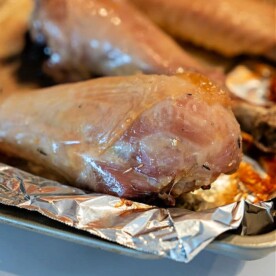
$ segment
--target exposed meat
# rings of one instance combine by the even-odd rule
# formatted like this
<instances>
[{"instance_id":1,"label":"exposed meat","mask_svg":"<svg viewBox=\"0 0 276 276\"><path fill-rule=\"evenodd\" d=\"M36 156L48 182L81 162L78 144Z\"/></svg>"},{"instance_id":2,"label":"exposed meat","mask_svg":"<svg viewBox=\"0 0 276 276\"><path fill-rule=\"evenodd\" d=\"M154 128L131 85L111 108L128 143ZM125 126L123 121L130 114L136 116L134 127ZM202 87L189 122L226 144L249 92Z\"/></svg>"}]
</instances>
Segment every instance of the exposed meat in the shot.
<instances>
[{"instance_id":1,"label":"exposed meat","mask_svg":"<svg viewBox=\"0 0 276 276\"><path fill-rule=\"evenodd\" d=\"M196 0L192 1L188 0L132 0L128 2L133 3L144 12L155 22L171 34L178 37L217 51L227 56L233 56L248 53L246 54L266 55L276 60L276 22L275 18L276 12L276 8L275 1L245 0L211 0L207 2L204 0Z\"/></svg>"},{"instance_id":2,"label":"exposed meat","mask_svg":"<svg viewBox=\"0 0 276 276\"><path fill-rule=\"evenodd\" d=\"M187 73L182 75L172 76L142 75L127 77L111 77L53 87L39 91L10 95L0 100L0 150L6 153L27 159L42 164L64 176L71 183L80 187L129 198L140 198L157 195L170 200L181 194L209 184L217 178L220 173L231 173L237 169L241 160L240 130L229 105L229 96L206 78L196 73Z\"/></svg>"},{"instance_id":3,"label":"exposed meat","mask_svg":"<svg viewBox=\"0 0 276 276\"><path fill-rule=\"evenodd\" d=\"M262 150L266 152L272 152L276 153L276 105L269 107L265 107L253 105L252 104L237 100L233 101L233 110L236 117L240 124L242 129L248 133L252 134L255 144Z\"/></svg>"},{"instance_id":4,"label":"exposed meat","mask_svg":"<svg viewBox=\"0 0 276 276\"><path fill-rule=\"evenodd\" d=\"M50 48L50 58L46 68L48 73L52 75L59 81L69 81L88 79L92 73L98 75L125 75L139 72L173 74L180 72L188 68L219 78L221 74L205 67L186 53L168 36L164 33L140 12L122 0L38 0L34 14L32 24L33 36L36 41L45 41Z\"/></svg>"}]
</instances>

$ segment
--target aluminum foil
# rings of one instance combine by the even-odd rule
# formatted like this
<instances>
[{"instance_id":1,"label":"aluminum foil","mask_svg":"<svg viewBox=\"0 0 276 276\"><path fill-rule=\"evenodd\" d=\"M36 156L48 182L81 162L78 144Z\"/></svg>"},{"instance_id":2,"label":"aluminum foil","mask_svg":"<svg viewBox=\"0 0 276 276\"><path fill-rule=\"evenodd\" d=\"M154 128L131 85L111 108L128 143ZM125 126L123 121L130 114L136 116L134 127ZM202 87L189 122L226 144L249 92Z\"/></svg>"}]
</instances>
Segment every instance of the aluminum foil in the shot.
<instances>
[{"instance_id":1,"label":"aluminum foil","mask_svg":"<svg viewBox=\"0 0 276 276\"><path fill-rule=\"evenodd\" d=\"M274 85L275 80L276 76L276 72L274 68L266 64L260 62L248 61L233 68L233 70L227 74L226 81L226 85L233 95L251 104L259 106L270 106L275 104Z\"/></svg>"},{"instance_id":2,"label":"aluminum foil","mask_svg":"<svg viewBox=\"0 0 276 276\"><path fill-rule=\"evenodd\" d=\"M162 208L119 198L112 196L92 193L88 194L79 189L63 185L57 182L38 177L9 166L0 163L0 203L30 210L36 211L48 217L76 228L84 230L99 237L134 249L184 262L188 262L209 244L213 240L223 232L233 229L237 229L245 218L245 210L249 208L250 204L244 201L236 202L217 208L196 212L181 208ZM271 221L270 211L271 203L262 203L253 207L261 214L258 218L259 231L263 220L267 226L267 221ZM246 230L252 233L248 228L249 223L247 219Z\"/></svg>"}]
</instances>

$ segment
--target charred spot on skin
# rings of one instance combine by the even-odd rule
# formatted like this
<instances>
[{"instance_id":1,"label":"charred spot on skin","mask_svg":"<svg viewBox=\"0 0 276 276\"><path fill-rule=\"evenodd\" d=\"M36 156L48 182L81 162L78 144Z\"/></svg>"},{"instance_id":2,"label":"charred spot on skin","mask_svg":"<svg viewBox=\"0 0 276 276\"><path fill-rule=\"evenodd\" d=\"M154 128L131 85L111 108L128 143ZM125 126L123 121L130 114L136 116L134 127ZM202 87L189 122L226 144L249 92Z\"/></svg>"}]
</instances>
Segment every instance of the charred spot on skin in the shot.
<instances>
[{"instance_id":1,"label":"charred spot on skin","mask_svg":"<svg viewBox=\"0 0 276 276\"><path fill-rule=\"evenodd\" d=\"M37 151L42 155L47 156L47 153L40 148L37 148Z\"/></svg>"},{"instance_id":2,"label":"charred spot on skin","mask_svg":"<svg viewBox=\"0 0 276 276\"><path fill-rule=\"evenodd\" d=\"M211 170L210 167L205 164L204 164L201 166L205 169L210 171Z\"/></svg>"},{"instance_id":3,"label":"charred spot on skin","mask_svg":"<svg viewBox=\"0 0 276 276\"><path fill-rule=\"evenodd\" d=\"M211 185L204 185L200 187L202 188L200 189L205 190L209 190L211 187Z\"/></svg>"},{"instance_id":4,"label":"charred spot on skin","mask_svg":"<svg viewBox=\"0 0 276 276\"><path fill-rule=\"evenodd\" d=\"M242 145L242 142L240 136L237 140L238 148L240 149Z\"/></svg>"},{"instance_id":5,"label":"charred spot on skin","mask_svg":"<svg viewBox=\"0 0 276 276\"><path fill-rule=\"evenodd\" d=\"M187 96L192 96L192 93L188 93Z\"/></svg>"},{"instance_id":6,"label":"charred spot on skin","mask_svg":"<svg viewBox=\"0 0 276 276\"><path fill-rule=\"evenodd\" d=\"M82 108L82 104L81 104L77 106L79 107L77 108Z\"/></svg>"}]
</instances>

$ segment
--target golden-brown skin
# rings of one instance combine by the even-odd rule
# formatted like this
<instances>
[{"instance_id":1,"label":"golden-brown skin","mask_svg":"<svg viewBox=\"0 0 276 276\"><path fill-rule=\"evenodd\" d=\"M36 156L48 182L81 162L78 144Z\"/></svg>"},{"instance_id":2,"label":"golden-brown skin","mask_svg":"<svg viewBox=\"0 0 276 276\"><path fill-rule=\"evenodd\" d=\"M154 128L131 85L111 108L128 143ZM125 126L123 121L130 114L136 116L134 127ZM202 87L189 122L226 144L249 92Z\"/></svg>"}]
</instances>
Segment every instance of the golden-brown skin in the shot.
<instances>
[{"instance_id":1,"label":"golden-brown skin","mask_svg":"<svg viewBox=\"0 0 276 276\"><path fill-rule=\"evenodd\" d=\"M228 95L204 77L195 73L189 73L178 76L141 75L126 77L111 77L55 87L38 91L11 95L0 99L0 151L33 161L53 170L64 176L71 183L80 187L129 198L143 198L147 196L158 196L172 199L183 193L208 185L217 178L220 173L231 173L237 169L241 159L240 136L240 128L231 111Z\"/></svg>"},{"instance_id":2,"label":"golden-brown skin","mask_svg":"<svg viewBox=\"0 0 276 276\"><path fill-rule=\"evenodd\" d=\"M166 31L175 36L221 53L227 56L234 56L242 54L264 55L272 58L276 60L276 8L275 1L247 0L211 0L207 1L203 0L128 0L134 4Z\"/></svg>"},{"instance_id":3,"label":"golden-brown skin","mask_svg":"<svg viewBox=\"0 0 276 276\"><path fill-rule=\"evenodd\" d=\"M0 59L5 58L19 53L22 49L24 45L24 36L28 29L28 26L32 10L34 5L33 0L0 0L0 24L1 28L0 33Z\"/></svg>"}]
</instances>

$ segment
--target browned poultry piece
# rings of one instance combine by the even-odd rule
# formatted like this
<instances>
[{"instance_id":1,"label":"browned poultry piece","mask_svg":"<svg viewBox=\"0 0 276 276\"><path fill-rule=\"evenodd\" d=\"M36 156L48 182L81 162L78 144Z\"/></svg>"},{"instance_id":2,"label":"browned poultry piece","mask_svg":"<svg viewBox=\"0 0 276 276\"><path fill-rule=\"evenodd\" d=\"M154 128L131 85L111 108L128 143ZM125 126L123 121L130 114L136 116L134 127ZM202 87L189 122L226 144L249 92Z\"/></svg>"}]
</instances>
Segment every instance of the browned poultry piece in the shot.
<instances>
[{"instance_id":1,"label":"browned poultry piece","mask_svg":"<svg viewBox=\"0 0 276 276\"><path fill-rule=\"evenodd\" d=\"M129 198L159 197L173 203L174 198L181 194L201 187L205 188L222 173L231 173L238 168L241 158L240 128L232 112L228 95L205 77L196 73L188 73L176 76L140 75L125 77L117 77L101 78L80 83L63 85L27 93L9 95L0 99L0 151L35 162L58 173L71 183L82 188Z\"/></svg>"},{"instance_id":2,"label":"browned poultry piece","mask_svg":"<svg viewBox=\"0 0 276 276\"><path fill-rule=\"evenodd\" d=\"M196 44L216 51L227 56L234 56L242 54L264 55L276 60L276 8L275 1L247 0L211 0L207 1L203 0L129 0L134 4L160 26L170 34L179 38L190 41Z\"/></svg>"},{"instance_id":3,"label":"browned poultry piece","mask_svg":"<svg viewBox=\"0 0 276 276\"><path fill-rule=\"evenodd\" d=\"M233 111L237 119L241 125L242 129L253 136L254 142L260 149L266 152L270 152L276 154L276 105L269 107L265 107L253 105L249 103L239 100L234 100L233 103Z\"/></svg>"},{"instance_id":4,"label":"browned poultry piece","mask_svg":"<svg viewBox=\"0 0 276 276\"><path fill-rule=\"evenodd\" d=\"M173 74L177 72L182 72L187 69L195 70L218 79L221 75L216 71L204 66L186 53L176 42L156 26L145 16L132 6L122 0L37 0L32 22L32 35L37 42L45 41L50 50L50 57L47 67L47 72L52 75L59 81L66 81L88 79L92 73L98 75L129 75L138 72L164 74Z\"/></svg>"}]
</instances>

